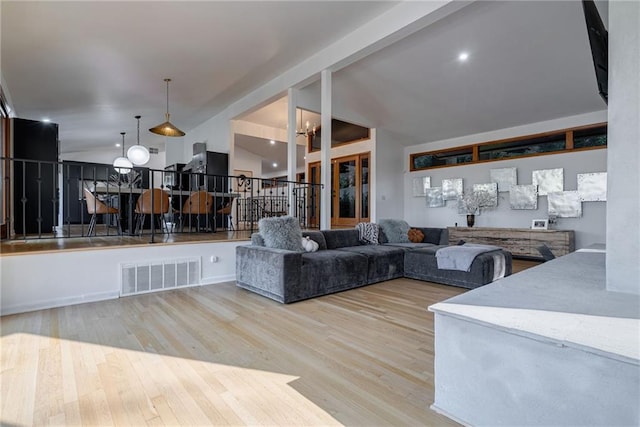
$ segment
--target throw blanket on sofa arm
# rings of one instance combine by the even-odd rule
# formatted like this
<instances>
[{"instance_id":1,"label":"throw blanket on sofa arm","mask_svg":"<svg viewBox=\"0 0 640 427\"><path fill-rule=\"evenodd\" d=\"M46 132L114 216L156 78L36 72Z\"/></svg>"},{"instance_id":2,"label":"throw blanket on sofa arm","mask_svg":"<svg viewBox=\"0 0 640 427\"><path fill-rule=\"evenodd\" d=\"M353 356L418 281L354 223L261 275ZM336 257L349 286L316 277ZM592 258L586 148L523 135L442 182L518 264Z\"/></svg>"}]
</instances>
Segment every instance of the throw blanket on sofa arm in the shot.
<instances>
[{"instance_id":1,"label":"throw blanket on sofa arm","mask_svg":"<svg viewBox=\"0 0 640 427\"><path fill-rule=\"evenodd\" d=\"M504 254L505 253L501 251L496 253L492 254L494 263L494 272L493 281L505 277L506 271L506 260Z\"/></svg>"},{"instance_id":2,"label":"throw blanket on sofa arm","mask_svg":"<svg viewBox=\"0 0 640 427\"><path fill-rule=\"evenodd\" d=\"M496 246L489 245L471 244L466 243L463 245L450 246L438 249L436 253L437 264L439 269L443 269L465 271L470 271L472 263L477 255L488 252L499 250L502 249Z\"/></svg>"}]
</instances>

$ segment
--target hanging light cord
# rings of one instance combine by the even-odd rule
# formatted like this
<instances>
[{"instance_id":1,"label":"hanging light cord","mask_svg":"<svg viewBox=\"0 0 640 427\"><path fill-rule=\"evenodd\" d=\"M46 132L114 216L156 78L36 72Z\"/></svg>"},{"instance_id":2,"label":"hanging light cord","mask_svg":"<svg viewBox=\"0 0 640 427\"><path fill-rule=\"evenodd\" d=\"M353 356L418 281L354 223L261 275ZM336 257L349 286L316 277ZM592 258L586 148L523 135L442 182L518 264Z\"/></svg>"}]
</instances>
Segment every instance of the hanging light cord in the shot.
<instances>
[{"instance_id":1,"label":"hanging light cord","mask_svg":"<svg viewBox=\"0 0 640 427\"><path fill-rule=\"evenodd\" d=\"M167 78L165 79L164 79L166 83L166 120L169 121L169 116L170 118L169 111L169 81L170 83L171 79Z\"/></svg>"}]
</instances>

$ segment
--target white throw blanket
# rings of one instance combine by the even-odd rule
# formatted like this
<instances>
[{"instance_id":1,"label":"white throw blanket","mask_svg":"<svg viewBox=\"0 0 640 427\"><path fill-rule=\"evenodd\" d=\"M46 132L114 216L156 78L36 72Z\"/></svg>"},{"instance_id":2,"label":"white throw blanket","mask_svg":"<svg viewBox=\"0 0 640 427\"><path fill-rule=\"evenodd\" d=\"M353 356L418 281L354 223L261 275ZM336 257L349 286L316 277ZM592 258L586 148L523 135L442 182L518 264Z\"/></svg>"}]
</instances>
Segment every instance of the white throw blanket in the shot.
<instances>
[{"instance_id":1,"label":"white throw blanket","mask_svg":"<svg viewBox=\"0 0 640 427\"><path fill-rule=\"evenodd\" d=\"M505 257L503 252L497 252L493 254L494 266L494 275L492 281L503 278L505 276L506 266L506 262Z\"/></svg>"},{"instance_id":2,"label":"white throw blanket","mask_svg":"<svg viewBox=\"0 0 640 427\"><path fill-rule=\"evenodd\" d=\"M496 246L464 243L464 245L450 246L438 249L436 252L437 264L439 269L444 269L464 271L470 271L471 265L477 255L488 252L499 250L502 249Z\"/></svg>"}]
</instances>

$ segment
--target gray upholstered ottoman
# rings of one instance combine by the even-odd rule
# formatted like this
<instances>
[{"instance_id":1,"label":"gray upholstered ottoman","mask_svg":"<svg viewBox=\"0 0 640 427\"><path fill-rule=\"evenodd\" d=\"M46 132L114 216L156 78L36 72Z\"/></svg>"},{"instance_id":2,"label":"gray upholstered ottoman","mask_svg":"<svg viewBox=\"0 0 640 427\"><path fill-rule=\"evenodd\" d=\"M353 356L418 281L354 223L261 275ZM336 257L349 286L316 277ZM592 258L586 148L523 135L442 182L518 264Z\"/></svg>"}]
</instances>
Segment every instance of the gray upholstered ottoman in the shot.
<instances>
[{"instance_id":1,"label":"gray upholstered ottoman","mask_svg":"<svg viewBox=\"0 0 640 427\"><path fill-rule=\"evenodd\" d=\"M469 271L439 269L436 257L436 251L443 246L434 246L409 250L405 253L404 264L404 273L405 277L467 288L472 289L492 282L501 275L499 270L504 266L504 277L512 274L512 256L510 252L503 250L498 250L480 254L474 260Z\"/></svg>"}]
</instances>

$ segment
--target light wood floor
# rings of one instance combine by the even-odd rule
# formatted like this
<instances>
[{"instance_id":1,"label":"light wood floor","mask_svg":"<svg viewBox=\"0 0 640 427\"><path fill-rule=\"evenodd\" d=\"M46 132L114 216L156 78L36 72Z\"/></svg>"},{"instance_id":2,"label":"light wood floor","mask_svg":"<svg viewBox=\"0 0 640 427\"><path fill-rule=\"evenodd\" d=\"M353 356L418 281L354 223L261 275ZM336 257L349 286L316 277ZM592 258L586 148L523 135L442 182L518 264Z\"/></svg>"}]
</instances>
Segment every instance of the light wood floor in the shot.
<instances>
[{"instance_id":1,"label":"light wood floor","mask_svg":"<svg viewBox=\"0 0 640 427\"><path fill-rule=\"evenodd\" d=\"M444 426L456 424L429 409L434 393L433 377L434 335L433 315L425 309L430 305L461 293L465 289L405 279L400 279L284 306L228 283L144 295L1 317L1 402L0 425L279 425ZM515 271L537 264L523 261L514 261Z\"/></svg>"}]
</instances>

